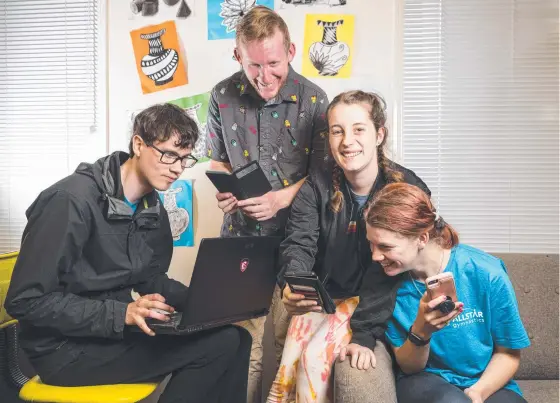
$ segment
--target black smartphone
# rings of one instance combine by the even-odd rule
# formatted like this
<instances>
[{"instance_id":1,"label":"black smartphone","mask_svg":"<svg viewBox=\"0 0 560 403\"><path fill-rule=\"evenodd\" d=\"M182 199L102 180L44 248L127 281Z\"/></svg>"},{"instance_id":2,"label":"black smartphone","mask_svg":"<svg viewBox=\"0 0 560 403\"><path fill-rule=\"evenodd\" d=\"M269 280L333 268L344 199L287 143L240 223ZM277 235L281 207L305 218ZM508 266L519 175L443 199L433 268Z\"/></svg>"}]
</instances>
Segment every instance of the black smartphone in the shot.
<instances>
[{"instance_id":1,"label":"black smartphone","mask_svg":"<svg viewBox=\"0 0 560 403\"><path fill-rule=\"evenodd\" d=\"M305 295L306 299L316 300L318 303L326 313L331 314L335 313L336 309L336 305L326 290L318 277L314 272L306 273L289 272L284 275L284 278L292 293Z\"/></svg>"}]
</instances>

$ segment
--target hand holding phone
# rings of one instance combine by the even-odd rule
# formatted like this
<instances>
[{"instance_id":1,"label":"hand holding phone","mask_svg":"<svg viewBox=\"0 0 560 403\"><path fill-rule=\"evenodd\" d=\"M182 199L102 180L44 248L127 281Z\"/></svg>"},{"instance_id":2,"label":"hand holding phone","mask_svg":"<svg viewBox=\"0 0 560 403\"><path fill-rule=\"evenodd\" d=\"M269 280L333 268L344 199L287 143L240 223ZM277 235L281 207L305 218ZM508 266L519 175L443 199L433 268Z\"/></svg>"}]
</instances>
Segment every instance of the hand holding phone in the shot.
<instances>
[{"instance_id":1,"label":"hand holding phone","mask_svg":"<svg viewBox=\"0 0 560 403\"><path fill-rule=\"evenodd\" d=\"M316 274L312 272L310 273L286 273L284 277L286 281L289 292L283 299L287 310L294 314L300 314L312 311L324 311L329 314L335 313L336 309L334 302L328 294L322 283ZM320 309L313 309L313 307L320 307ZM304 297L293 297L295 295Z\"/></svg>"},{"instance_id":2,"label":"hand holding phone","mask_svg":"<svg viewBox=\"0 0 560 403\"><path fill-rule=\"evenodd\" d=\"M457 301L457 297L455 284L453 275L449 272L445 272L434 276L429 277L425 280L427 291L431 300L435 299L442 296L446 297L444 301L439 304L436 308L446 315L455 309L455 304Z\"/></svg>"},{"instance_id":3,"label":"hand holding phone","mask_svg":"<svg viewBox=\"0 0 560 403\"><path fill-rule=\"evenodd\" d=\"M454 279L452 273L442 273L428 278L425 281L427 290L422 297L419 304L417 316L411 328L411 332L425 340L429 339L433 333L444 328L457 316L463 311L463 303L457 301L457 296Z\"/></svg>"},{"instance_id":4,"label":"hand holding phone","mask_svg":"<svg viewBox=\"0 0 560 403\"><path fill-rule=\"evenodd\" d=\"M314 298L307 298L306 294L301 294L297 292L293 292L289 285L287 283L283 290L282 297L282 301L287 311L291 315L299 315L304 314L310 312L321 312L322 308L319 304L318 300Z\"/></svg>"}]
</instances>

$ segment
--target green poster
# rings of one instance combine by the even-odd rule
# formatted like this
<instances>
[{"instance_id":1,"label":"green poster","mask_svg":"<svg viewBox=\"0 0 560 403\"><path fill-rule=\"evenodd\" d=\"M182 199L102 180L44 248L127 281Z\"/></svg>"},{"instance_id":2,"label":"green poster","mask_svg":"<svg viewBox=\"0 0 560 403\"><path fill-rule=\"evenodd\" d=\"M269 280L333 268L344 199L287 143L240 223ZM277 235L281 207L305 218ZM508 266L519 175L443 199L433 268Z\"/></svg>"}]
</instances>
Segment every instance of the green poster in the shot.
<instances>
[{"instance_id":1,"label":"green poster","mask_svg":"<svg viewBox=\"0 0 560 403\"><path fill-rule=\"evenodd\" d=\"M196 144L193 154L201 163L209 160L206 150L207 122L208 104L210 96L210 92L201 94L177 99L169 102L185 109L188 115L196 121L199 127L200 133L200 137Z\"/></svg>"}]
</instances>

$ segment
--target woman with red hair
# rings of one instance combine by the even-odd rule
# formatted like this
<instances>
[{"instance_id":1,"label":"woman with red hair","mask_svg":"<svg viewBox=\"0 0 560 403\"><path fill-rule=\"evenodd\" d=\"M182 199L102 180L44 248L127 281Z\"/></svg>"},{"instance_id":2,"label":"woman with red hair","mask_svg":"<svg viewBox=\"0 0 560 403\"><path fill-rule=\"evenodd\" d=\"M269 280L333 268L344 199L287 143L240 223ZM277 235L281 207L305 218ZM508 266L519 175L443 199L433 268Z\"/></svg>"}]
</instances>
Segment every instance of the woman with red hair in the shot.
<instances>
[{"instance_id":1,"label":"woman with red hair","mask_svg":"<svg viewBox=\"0 0 560 403\"><path fill-rule=\"evenodd\" d=\"M405 273L397 293L395 309L386 332L386 337L392 346L400 371L397 377L397 395L399 403L453 403L460 402L517 403L526 402L518 386L512 379L519 365L520 349L528 347L530 342L519 315L515 293L502 261L476 248L459 243L458 234L436 211L427 195L416 187L403 183L393 183L384 188L376 195L366 215L367 233L373 260L380 263L387 275L398 276ZM446 294L430 300L424 280L441 273L450 273L455 281L457 300L448 310L440 309L440 304L446 300Z\"/></svg>"}]
</instances>

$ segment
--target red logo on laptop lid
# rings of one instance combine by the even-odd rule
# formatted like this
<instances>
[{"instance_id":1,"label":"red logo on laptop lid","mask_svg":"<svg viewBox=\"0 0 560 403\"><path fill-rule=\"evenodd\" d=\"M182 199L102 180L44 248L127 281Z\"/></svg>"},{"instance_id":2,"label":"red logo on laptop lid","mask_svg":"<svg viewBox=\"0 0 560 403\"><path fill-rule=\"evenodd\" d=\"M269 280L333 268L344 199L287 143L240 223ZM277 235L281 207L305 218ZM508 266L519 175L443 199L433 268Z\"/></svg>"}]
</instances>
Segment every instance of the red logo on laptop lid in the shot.
<instances>
[{"instance_id":1,"label":"red logo on laptop lid","mask_svg":"<svg viewBox=\"0 0 560 403\"><path fill-rule=\"evenodd\" d=\"M245 272L249 264L249 259L245 258L241 260L240 266L240 270L241 272Z\"/></svg>"}]
</instances>

